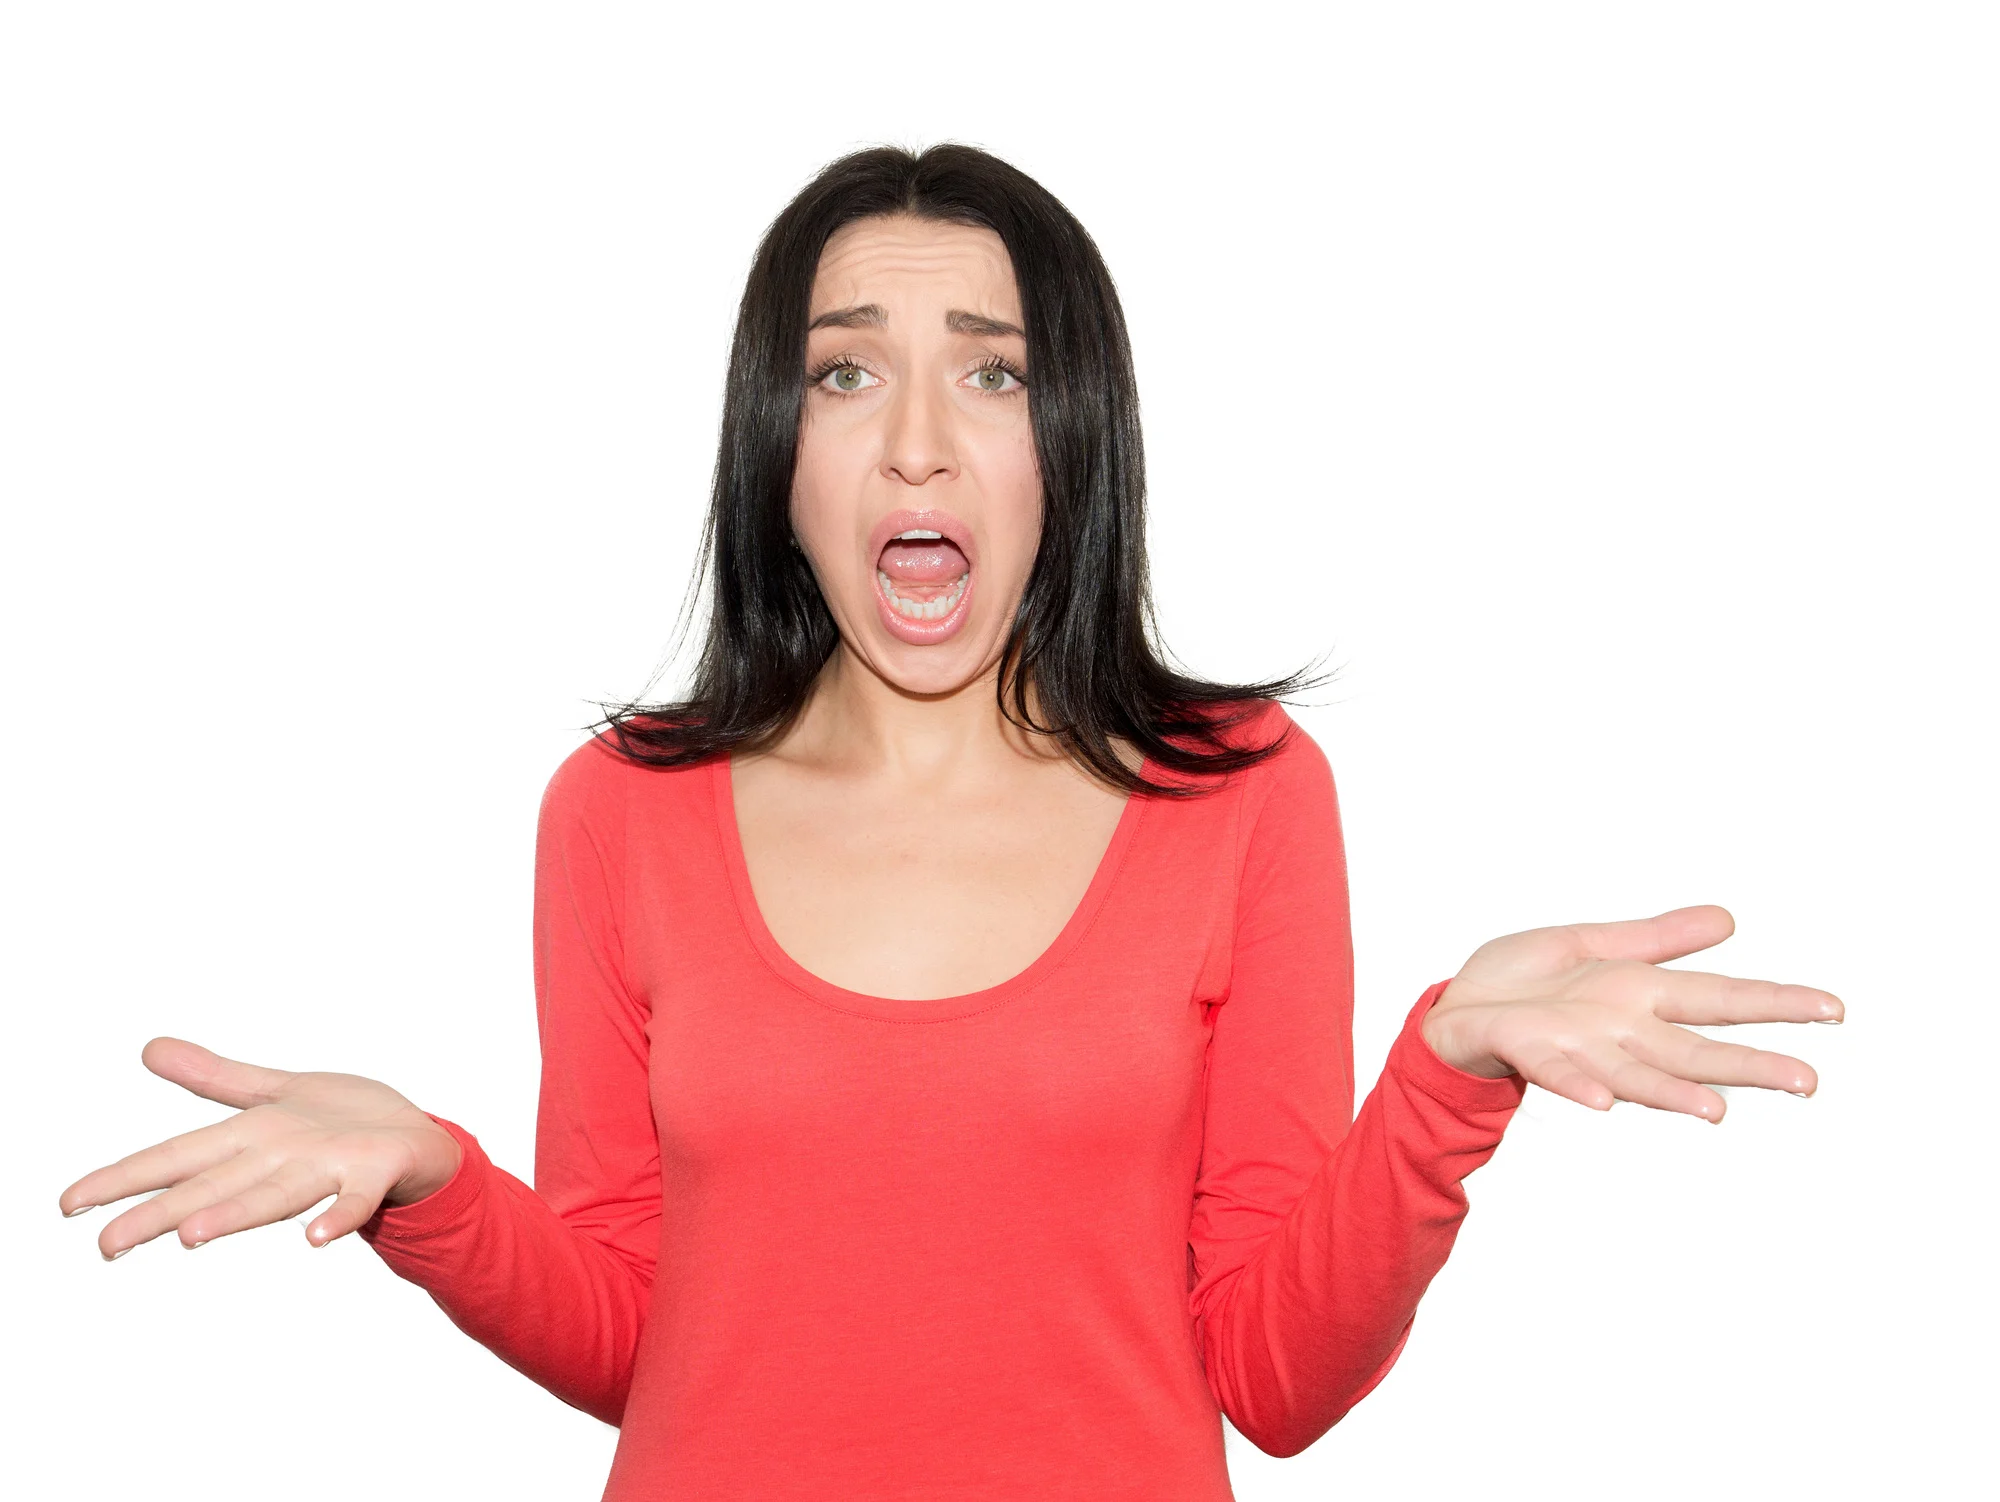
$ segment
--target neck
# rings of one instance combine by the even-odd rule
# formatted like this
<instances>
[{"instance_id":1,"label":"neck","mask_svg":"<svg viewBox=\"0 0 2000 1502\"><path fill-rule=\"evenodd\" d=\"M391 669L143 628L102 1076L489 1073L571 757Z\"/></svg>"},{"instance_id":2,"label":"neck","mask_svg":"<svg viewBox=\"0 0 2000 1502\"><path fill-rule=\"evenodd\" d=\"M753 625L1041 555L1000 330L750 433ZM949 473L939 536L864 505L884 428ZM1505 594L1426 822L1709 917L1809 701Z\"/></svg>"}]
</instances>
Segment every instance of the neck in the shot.
<instances>
[{"instance_id":1,"label":"neck","mask_svg":"<svg viewBox=\"0 0 2000 1502\"><path fill-rule=\"evenodd\" d=\"M779 754L822 764L855 775L884 775L915 786L941 786L1017 767L1020 759L1061 759L1061 751L1046 737L1031 737L1001 715L996 696L997 665L947 694L913 695L890 684L851 655L844 645L837 647L820 674L804 709L777 749ZM1031 684L1028 701L1031 711L1036 706Z\"/></svg>"}]
</instances>

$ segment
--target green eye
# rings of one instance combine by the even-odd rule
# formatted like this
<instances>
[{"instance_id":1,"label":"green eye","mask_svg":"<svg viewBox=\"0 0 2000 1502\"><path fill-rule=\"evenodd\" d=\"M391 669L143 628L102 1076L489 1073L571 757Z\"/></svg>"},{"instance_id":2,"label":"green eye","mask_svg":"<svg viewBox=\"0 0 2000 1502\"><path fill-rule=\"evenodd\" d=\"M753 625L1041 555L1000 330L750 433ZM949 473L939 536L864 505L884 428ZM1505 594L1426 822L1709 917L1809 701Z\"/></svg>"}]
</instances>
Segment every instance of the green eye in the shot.
<instances>
[{"instance_id":1,"label":"green eye","mask_svg":"<svg viewBox=\"0 0 2000 1502\"><path fill-rule=\"evenodd\" d=\"M1021 374L1006 364L996 362L984 365L972 372L969 383L973 389L992 394L1015 394L1025 387L1025 379Z\"/></svg>"},{"instance_id":2,"label":"green eye","mask_svg":"<svg viewBox=\"0 0 2000 1502\"><path fill-rule=\"evenodd\" d=\"M835 369L830 375L835 389L845 392L861 390L866 373L856 366L843 366Z\"/></svg>"}]
</instances>

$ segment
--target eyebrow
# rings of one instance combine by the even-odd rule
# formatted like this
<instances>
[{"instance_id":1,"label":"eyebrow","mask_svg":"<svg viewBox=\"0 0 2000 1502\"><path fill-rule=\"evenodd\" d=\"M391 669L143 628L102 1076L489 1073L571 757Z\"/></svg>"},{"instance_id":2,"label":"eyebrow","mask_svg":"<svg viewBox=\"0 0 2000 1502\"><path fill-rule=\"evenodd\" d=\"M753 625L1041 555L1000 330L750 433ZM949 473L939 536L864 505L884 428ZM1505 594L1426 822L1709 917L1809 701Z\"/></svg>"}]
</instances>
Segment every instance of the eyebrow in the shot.
<instances>
[{"instance_id":1,"label":"eyebrow","mask_svg":"<svg viewBox=\"0 0 2000 1502\"><path fill-rule=\"evenodd\" d=\"M1010 323L959 310L952 310L946 314L946 326L951 332L980 337L1025 336L1022 329Z\"/></svg>"},{"instance_id":2,"label":"eyebrow","mask_svg":"<svg viewBox=\"0 0 2000 1502\"><path fill-rule=\"evenodd\" d=\"M823 328L851 328L886 327L889 321L886 309L872 303L831 310L812 319L807 332ZM951 332L978 337L1025 337L1024 331L1014 324L961 310L952 310L946 313L945 324Z\"/></svg>"},{"instance_id":3,"label":"eyebrow","mask_svg":"<svg viewBox=\"0 0 2000 1502\"><path fill-rule=\"evenodd\" d=\"M886 326L888 321L887 313L880 305L864 304L829 311L814 318L808 325L808 332L827 327L847 328L878 327Z\"/></svg>"}]
</instances>

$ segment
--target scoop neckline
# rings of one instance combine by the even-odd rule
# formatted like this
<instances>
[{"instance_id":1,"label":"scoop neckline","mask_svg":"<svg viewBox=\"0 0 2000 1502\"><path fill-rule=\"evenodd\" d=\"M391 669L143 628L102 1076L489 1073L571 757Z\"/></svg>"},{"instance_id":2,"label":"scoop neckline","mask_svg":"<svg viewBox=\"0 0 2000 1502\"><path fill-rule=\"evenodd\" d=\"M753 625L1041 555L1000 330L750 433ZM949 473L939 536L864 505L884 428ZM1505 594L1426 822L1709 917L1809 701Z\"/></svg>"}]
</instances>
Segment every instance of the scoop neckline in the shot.
<instances>
[{"instance_id":1,"label":"scoop neckline","mask_svg":"<svg viewBox=\"0 0 2000 1502\"><path fill-rule=\"evenodd\" d=\"M720 843L739 917L756 951L777 977L815 1002L848 1014L884 1022L939 1022L977 1015L1009 1003L1042 983L1063 963L1087 933L1108 896L1150 800L1144 793L1128 794L1112 834L1083 895L1056 937L1027 967L993 986L953 996L918 999L885 998L843 988L805 969L779 945L764 918L751 885L736 815L731 758L723 754L712 761L710 775ZM1158 777L1150 758L1143 759L1139 775L1152 781Z\"/></svg>"}]
</instances>

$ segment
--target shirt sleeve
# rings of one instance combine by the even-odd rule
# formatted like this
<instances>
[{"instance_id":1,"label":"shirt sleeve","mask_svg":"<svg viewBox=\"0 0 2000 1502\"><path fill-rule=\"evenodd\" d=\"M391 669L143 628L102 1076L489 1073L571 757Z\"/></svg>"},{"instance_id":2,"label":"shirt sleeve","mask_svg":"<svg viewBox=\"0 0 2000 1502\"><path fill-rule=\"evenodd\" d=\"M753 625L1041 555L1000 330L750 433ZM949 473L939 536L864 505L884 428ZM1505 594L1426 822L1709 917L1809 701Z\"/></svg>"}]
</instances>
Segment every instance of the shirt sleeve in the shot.
<instances>
[{"instance_id":1,"label":"shirt sleeve","mask_svg":"<svg viewBox=\"0 0 2000 1502\"><path fill-rule=\"evenodd\" d=\"M470 1133L437 1117L462 1146L462 1162L452 1181L422 1201L380 1212L361 1232L394 1273L424 1288L460 1328L563 1400L613 1425L622 1418L654 1273L661 1211L659 1152L648 1100L648 1013L620 974L624 837L623 781L602 744L591 742L564 761L545 793L538 826L534 907L534 969L542 1064L533 1188L491 1164Z\"/></svg>"},{"instance_id":2,"label":"shirt sleeve","mask_svg":"<svg viewBox=\"0 0 2000 1502\"><path fill-rule=\"evenodd\" d=\"M1527 1087L1520 1075L1480 1078L1444 1063L1423 1038L1420 1022L1447 982L1430 986L1414 1004L1359 1115L1353 1115L1353 969L1346 871L1335 791L1325 756L1293 725L1285 748L1250 772L1239 829L1240 871L1229 987L1211 1025L1203 1150L1191 1228L1195 1281L1190 1295L1209 1383L1223 1411L1246 1438L1274 1457L1296 1455L1324 1434L1384 1378L1407 1342L1419 1299L1446 1259L1468 1207L1462 1181L1492 1155Z\"/></svg>"}]
</instances>

